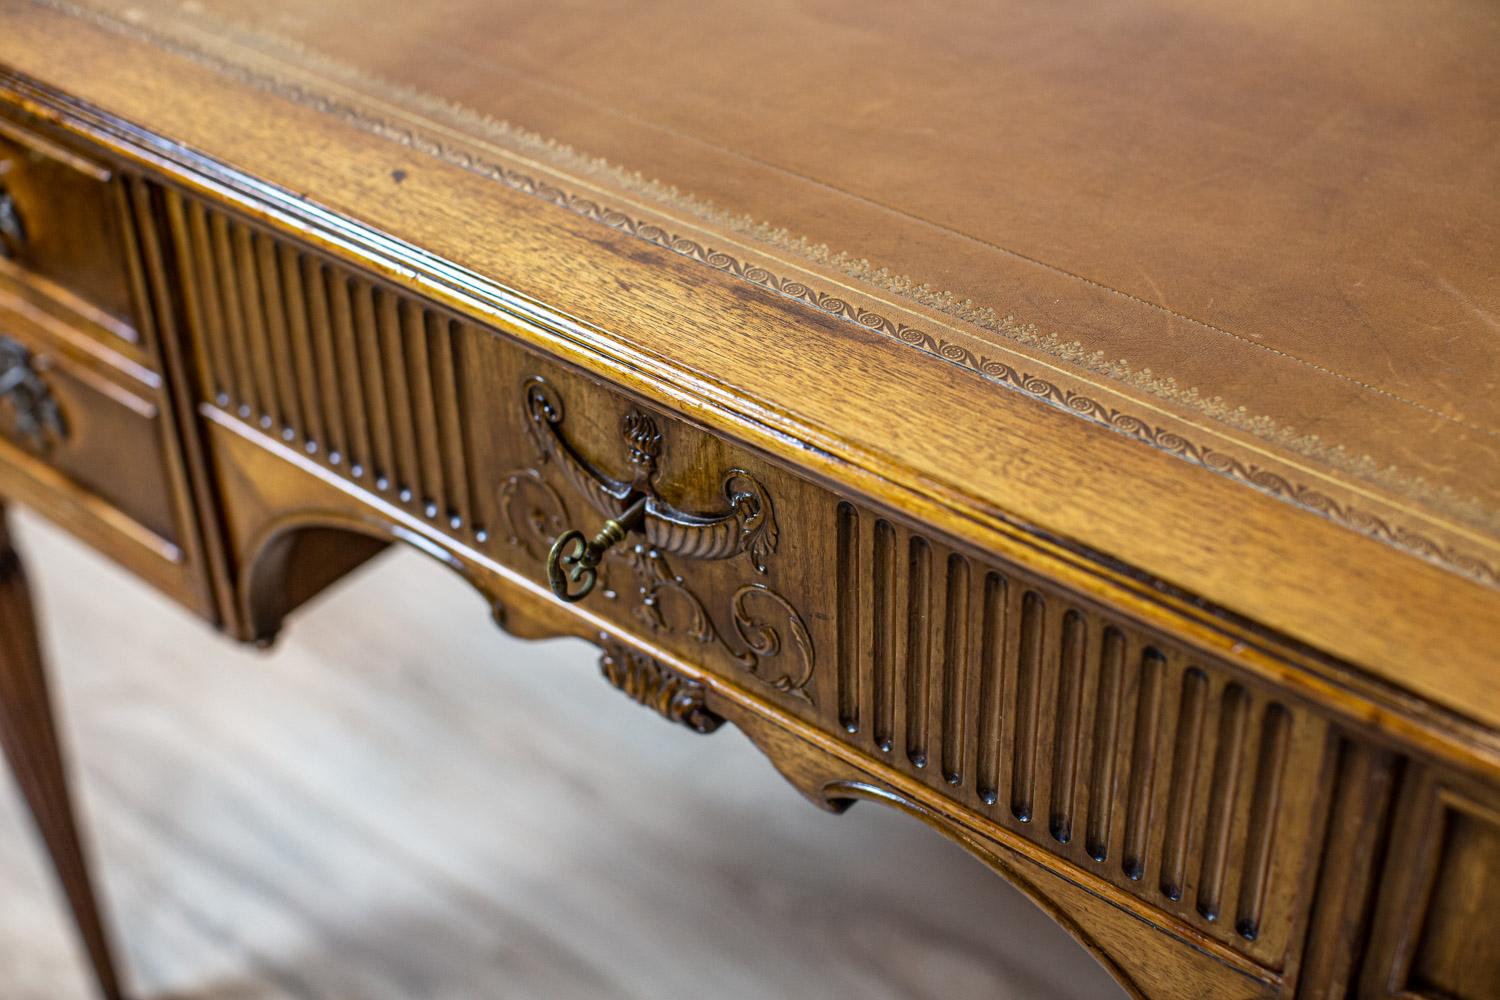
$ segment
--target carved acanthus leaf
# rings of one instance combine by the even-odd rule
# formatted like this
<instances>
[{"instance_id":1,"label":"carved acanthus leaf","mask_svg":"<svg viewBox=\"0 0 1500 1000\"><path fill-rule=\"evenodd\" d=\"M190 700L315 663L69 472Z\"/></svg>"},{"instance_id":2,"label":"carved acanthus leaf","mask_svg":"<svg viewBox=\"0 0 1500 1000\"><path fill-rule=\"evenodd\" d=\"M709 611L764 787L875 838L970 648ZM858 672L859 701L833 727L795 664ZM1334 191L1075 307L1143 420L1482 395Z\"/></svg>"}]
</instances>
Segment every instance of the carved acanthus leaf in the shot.
<instances>
[{"instance_id":1,"label":"carved acanthus leaf","mask_svg":"<svg viewBox=\"0 0 1500 1000\"><path fill-rule=\"evenodd\" d=\"M643 653L605 638L600 664L601 672L610 683L639 703L654 709L667 719L684 725L697 732L706 734L715 731L723 722L722 718L705 707L703 687Z\"/></svg>"}]
</instances>

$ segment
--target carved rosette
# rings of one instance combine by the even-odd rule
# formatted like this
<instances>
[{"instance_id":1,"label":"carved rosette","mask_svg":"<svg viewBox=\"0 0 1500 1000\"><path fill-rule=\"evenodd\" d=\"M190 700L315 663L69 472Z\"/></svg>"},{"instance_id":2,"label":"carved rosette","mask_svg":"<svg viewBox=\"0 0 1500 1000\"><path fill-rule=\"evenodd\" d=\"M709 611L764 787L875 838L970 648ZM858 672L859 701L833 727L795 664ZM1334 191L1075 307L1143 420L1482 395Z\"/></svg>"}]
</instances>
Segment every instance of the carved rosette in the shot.
<instances>
[{"instance_id":1,"label":"carved rosette","mask_svg":"<svg viewBox=\"0 0 1500 1000\"><path fill-rule=\"evenodd\" d=\"M652 657L605 638L600 663L601 673L615 687L637 702L653 709L670 721L682 724L699 733L707 734L716 731L725 720L705 707L702 685L661 664Z\"/></svg>"}]
</instances>

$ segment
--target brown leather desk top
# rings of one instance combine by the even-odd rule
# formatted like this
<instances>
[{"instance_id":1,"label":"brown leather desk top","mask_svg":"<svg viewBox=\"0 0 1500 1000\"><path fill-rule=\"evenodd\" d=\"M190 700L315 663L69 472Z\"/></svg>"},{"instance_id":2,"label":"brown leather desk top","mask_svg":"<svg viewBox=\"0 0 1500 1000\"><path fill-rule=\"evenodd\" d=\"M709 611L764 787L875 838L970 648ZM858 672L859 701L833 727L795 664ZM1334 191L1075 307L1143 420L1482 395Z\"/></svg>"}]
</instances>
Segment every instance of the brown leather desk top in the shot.
<instances>
[{"instance_id":1,"label":"brown leather desk top","mask_svg":"<svg viewBox=\"0 0 1500 1000\"><path fill-rule=\"evenodd\" d=\"M394 4L349 0L311 5L203 3L252 29L312 47L375 78L443 99L575 148L557 163L724 231L765 225L768 249L788 257L848 254L877 294L912 302L910 284L931 289L948 332L978 352L1022 348L1219 433L1265 442L1319 470L1493 537L1500 522L1500 109L1500 13L1486 3L1401 5L1167 2L1066 4L708 3L625 6L606 4ZM667 193L579 159L587 155L677 189Z\"/></svg>"},{"instance_id":2,"label":"brown leather desk top","mask_svg":"<svg viewBox=\"0 0 1500 1000\"><path fill-rule=\"evenodd\" d=\"M1500 610L1500 10L1487 3L1137 3L920 5L893 3L512 4L167 0L3 0L0 63L85 99L467 269L466 273L566 311L651 382L734 396L739 416L800 449L831 455L942 504L963 497L977 521L1014 519L1132 567L1484 721L1500 722L1500 680L1492 664ZM839 373L854 367L873 398L842 398ZM701 313L666 312L669 288L689 290ZM1416 654L1442 663L1414 679L1406 668Z\"/></svg>"}]
</instances>

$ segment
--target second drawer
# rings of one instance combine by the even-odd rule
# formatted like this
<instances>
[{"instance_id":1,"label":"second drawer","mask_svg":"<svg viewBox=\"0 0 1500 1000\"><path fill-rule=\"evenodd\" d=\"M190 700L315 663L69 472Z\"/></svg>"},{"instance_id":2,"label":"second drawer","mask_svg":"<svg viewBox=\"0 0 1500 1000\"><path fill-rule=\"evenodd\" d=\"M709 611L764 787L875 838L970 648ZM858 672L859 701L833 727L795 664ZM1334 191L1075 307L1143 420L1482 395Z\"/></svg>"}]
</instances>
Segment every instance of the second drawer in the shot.
<instances>
[{"instance_id":1,"label":"second drawer","mask_svg":"<svg viewBox=\"0 0 1500 1000\"><path fill-rule=\"evenodd\" d=\"M0 295L0 462L31 483L76 510L89 511L114 534L131 536L137 546L152 550L169 563L182 562L181 533L170 477L165 416L162 410L160 376L16 300ZM34 496L23 496L35 505L46 505Z\"/></svg>"}]
</instances>

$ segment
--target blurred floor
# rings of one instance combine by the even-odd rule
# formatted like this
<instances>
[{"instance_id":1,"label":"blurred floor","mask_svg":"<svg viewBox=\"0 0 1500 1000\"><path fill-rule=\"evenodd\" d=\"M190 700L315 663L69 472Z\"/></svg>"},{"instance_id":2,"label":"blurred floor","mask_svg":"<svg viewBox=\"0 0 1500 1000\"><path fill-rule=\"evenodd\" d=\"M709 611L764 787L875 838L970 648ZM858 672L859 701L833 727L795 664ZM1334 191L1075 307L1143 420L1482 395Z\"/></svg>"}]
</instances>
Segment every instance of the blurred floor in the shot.
<instances>
[{"instance_id":1,"label":"blurred floor","mask_svg":"<svg viewBox=\"0 0 1500 1000\"><path fill-rule=\"evenodd\" d=\"M19 538L37 589L79 795L134 996L178 1000L253 998L691 998L1097 998L1123 995L1085 953L1025 899L956 848L902 815L864 805L836 818L808 806L731 727L704 738L668 724L622 697L597 676L593 649L575 641L524 644L495 630L480 599L442 568L406 551L388 555L296 616L277 651L267 656L233 645L35 517L18 511ZM0 998L60 1000L90 996L59 902L9 782L0 778Z\"/></svg>"}]
</instances>

